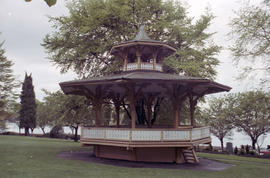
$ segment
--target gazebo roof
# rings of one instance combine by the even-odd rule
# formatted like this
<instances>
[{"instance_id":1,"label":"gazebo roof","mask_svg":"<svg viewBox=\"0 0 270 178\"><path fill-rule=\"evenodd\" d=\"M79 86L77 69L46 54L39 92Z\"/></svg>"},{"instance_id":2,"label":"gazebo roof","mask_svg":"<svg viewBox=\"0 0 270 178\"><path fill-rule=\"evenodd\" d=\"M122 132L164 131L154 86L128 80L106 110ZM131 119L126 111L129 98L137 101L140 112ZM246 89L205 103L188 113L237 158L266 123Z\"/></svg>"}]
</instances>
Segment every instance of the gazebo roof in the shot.
<instances>
[{"instance_id":1,"label":"gazebo roof","mask_svg":"<svg viewBox=\"0 0 270 178\"><path fill-rule=\"evenodd\" d=\"M171 54L176 51L176 49L161 41L154 40L150 39L144 29L144 25L142 26L141 26L138 33L134 39L120 43L112 47L111 51L110 52L111 54L116 55L124 49L126 49L135 46L145 46L158 47L161 52L162 50L163 55L166 56L170 55Z\"/></svg>"},{"instance_id":2,"label":"gazebo roof","mask_svg":"<svg viewBox=\"0 0 270 178\"><path fill-rule=\"evenodd\" d=\"M84 95L83 88L87 88L90 90L95 90L99 86L111 86L110 91L122 93L125 91L121 89L121 84L127 84L135 83L137 87L144 85L142 92L164 93L166 92L165 88L169 85L174 84L185 86L190 86L190 90L196 94L200 95L203 94L208 94L226 91L228 91L232 88L218 83L210 80L197 77L189 77L181 75L169 74L164 73L155 71L141 71L137 70L139 71L125 72L119 74L107 76L90 78L88 79L76 80L64 82L60 83L60 85L65 94L73 94Z\"/></svg>"},{"instance_id":3,"label":"gazebo roof","mask_svg":"<svg viewBox=\"0 0 270 178\"><path fill-rule=\"evenodd\" d=\"M146 42L150 42L159 43L166 44L163 42L159 41L150 39L150 38L147 34L144 29L145 26L143 24L140 28L138 33L134 39L129 41L123 42L124 43L133 42L137 41L138 42L142 41L141 42L145 41Z\"/></svg>"}]
</instances>

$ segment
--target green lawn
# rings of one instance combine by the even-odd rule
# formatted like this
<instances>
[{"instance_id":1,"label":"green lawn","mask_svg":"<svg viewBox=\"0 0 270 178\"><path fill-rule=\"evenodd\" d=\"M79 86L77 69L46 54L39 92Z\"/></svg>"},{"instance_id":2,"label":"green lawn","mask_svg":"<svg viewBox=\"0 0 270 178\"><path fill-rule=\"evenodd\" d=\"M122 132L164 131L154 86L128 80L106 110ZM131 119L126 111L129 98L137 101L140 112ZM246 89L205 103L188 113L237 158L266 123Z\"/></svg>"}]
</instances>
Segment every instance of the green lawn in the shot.
<instances>
[{"instance_id":1,"label":"green lawn","mask_svg":"<svg viewBox=\"0 0 270 178\"><path fill-rule=\"evenodd\" d=\"M227 170L215 172L207 171L181 170L149 168L128 168L105 165L74 160L67 160L56 157L57 153L62 151L73 150L73 151L89 149L90 148L82 148L79 144L74 142L55 139L38 138L14 136L0 136L0 178L17 177L29 178L33 177L37 178L42 177L54 177L58 178L62 177L66 178L71 177L81 178L82 177L101 177L116 178L121 177L125 178L132 177L153 177L157 178L162 177L168 178L175 177L195 178L193 177L208 178L265 178L270 178L270 160L249 158L244 158L233 156L229 156L209 154L200 153L199 156L215 159L234 164L235 166Z\"/></svg>"}]
</instances>

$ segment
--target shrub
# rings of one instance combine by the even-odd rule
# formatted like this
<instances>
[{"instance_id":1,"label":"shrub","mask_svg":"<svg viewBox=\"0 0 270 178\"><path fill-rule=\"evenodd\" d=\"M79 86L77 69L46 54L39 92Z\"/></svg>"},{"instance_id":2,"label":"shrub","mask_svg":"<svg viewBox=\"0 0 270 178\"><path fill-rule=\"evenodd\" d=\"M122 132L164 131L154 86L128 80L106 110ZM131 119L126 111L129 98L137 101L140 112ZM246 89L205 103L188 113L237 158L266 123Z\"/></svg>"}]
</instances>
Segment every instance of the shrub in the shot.
<instances>
[{"instance_id":1,"label":"shrub","mask_svg":"<svg viewBox=\"0 0 270 178\"><path fill-rule=\"evenodd\" d=\"M245 149L244 145L241 145L240 152L241 155L244 155L245 153Z\"/></svg>"},{"instance_id":2,"label":"shrub","mask_svg":"<svg viewBox=\"0 0 270 178\"><path fill-rule=\"evenodd\" d=\"M212 151L213 147L212 149L212 145L211 147L210 145L206 147L205 150L208 151Z\"/></svg>"},{"instance_id":3,"label":"shrub","mask_svg":"<svg viewBox=\"0 0 270 178\"><path fill-rule=\"evenodd\" d=\"M246 154L249 154L250 152L250 146L248 145L246 145L245 150L246 150Z\"/></svg>"},{"instance_id":4,"label":"shrub","mask_svg":"<svg viewBox=\"0 0 270 178\"><path fill-rule=\"evenodd\" d=\"M236 145L234 149L234 154L238 155L236 154L238 154L238 149Z\"/></svg>"},{"instance_id":5,"label":"shrub","mask_svg":"<svg viewBox=\"0 0 270 178\"><path fill-rule=\"evenodd\" d=\"M53 127L50 132L50 137L53 138L61 138L63 136L64 132L63 127L59 125L57 125Z\"/></svg>"}]
</instances>

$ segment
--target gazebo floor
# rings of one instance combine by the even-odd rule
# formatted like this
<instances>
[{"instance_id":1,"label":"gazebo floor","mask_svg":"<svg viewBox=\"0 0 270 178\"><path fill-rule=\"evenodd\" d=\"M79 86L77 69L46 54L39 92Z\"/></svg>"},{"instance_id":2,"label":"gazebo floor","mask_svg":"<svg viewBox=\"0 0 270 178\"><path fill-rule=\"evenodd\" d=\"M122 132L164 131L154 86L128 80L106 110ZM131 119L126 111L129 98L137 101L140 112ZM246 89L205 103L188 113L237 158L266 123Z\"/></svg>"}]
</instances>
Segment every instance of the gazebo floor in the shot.
<instances>
[{"instance_id":1,"label":"gazebo floor","mask_svg":"<svg viewBox=\"0 0 270 178\"><path fill-rule=\"evenodd\" d=\"M192 163L197 163L199 162L197 157L193 149L194 148L186 147L144 147L130 148L114 146L100 145L96 145L94 146L94 150L93 152L96 157L105 158L116 159L133 161L150 162L163 162L172 163L174 162L179 164L187 162Z\"/></svg>"}]
</instances>

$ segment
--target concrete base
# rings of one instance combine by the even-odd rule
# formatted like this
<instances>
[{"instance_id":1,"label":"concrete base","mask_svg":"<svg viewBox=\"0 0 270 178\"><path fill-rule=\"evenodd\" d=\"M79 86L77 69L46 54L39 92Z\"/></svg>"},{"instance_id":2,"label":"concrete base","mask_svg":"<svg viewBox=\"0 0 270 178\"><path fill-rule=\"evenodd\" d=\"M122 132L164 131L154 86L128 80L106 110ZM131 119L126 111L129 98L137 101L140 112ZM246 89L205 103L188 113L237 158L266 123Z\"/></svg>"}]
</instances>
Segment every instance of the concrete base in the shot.
<instances>
[{"instance_id":1,"label":"concrete base","mask_svg":"<svg viewBox=\"0 0 270 178\"><path fill-rule=\"evenodd\" d=\"M184 156L182 150L186 148L173 147L169 147L147 148L149 147L144 148L138 147L140 148L132 148L128 149L125 147L109 146L97 145L95 146L94 147L94 155L97 157L115 159L134 161L151 162L162 162L175 163L173 162L180 164L185 162Z\"/></svg>"}]
</instances>

